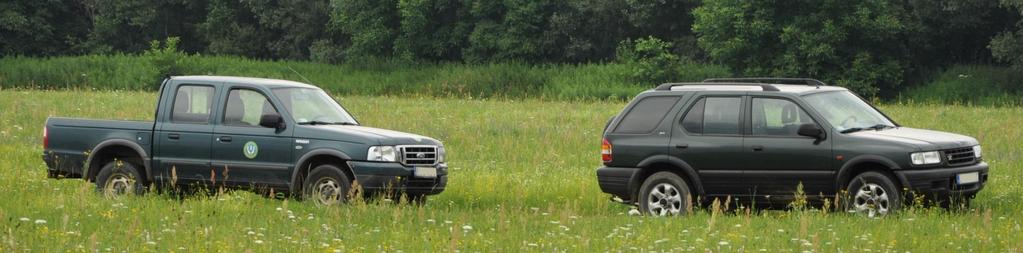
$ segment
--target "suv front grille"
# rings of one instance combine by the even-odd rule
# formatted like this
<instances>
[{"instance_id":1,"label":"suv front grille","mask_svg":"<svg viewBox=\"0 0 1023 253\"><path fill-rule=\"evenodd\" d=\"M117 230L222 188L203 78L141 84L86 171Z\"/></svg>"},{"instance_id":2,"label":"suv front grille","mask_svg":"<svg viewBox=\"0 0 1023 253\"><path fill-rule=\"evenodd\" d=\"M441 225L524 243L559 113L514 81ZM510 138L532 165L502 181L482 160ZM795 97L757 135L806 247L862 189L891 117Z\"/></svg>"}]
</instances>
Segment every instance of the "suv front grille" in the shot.
<instances>
[{"instance_id":1,"label":"suv front grille","mask_svg":"<svg viewBox=\"0 0 1023 253\"><path fill-rule=\"evenodd\" d=\"M401 155L401 159L400 162L405 165L435 165L437 161L437 146L397 146Z\"/></svg>"},{"instance_id":2,"label":"suv front grille","mask_svg":"<svg viewBox=\"0 0 1023 253\"><path fill-rule=\"evenodd\" d=\"M960 148L944 150L942 153L948 165L952 166L972 164L976 161L976 158L972 147L967 147L963 148Z\"/></svg>"}]
</instances>

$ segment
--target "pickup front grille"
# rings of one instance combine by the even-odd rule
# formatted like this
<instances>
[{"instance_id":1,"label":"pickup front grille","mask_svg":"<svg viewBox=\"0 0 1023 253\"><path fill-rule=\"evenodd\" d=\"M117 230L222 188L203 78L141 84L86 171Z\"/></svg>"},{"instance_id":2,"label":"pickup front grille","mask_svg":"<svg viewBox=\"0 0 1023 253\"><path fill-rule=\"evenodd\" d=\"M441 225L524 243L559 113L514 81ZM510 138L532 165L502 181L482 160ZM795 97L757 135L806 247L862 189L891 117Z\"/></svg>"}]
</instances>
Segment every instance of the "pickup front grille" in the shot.
<instances>
[{"instance_id":1,"label":"pickup front grille","mask_svg":"<svg viewBox=\"0 0 1023 253\"><path fill-rule=\"evenodd\" d=\"M397 146L401 155L401 163L405 165L435 165L437 162L437 146Z\"/></svg>"},{"instance_id":2,"label":"pickup front grille","mask_svg":"<svg viewBox=\"0 0 1023 253\"><path fill-rule=\"evenodd\" d=\"M972 147L966 147L964 148L960 148L944 150L942 153L948 165L952 166L965 165L971 164L975 162L976 158Z\"/></svg>"}]
</instances>

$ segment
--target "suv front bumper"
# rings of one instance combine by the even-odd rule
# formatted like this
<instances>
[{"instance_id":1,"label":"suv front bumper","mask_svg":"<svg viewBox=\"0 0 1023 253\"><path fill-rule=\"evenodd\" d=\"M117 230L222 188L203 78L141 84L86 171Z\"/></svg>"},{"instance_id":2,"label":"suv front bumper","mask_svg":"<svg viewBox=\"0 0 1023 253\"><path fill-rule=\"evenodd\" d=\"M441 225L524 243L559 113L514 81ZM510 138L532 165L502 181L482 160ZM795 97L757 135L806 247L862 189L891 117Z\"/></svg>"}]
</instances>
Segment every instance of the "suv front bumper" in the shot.
<instances>
[{"instance_id":1,"label":"suv front bumper","mask_svg":"<svg viewBox=\"0 0 1023 253\"><path fill-rule=\"evenodd\" d=\"M639 168L619 167L600 167L596 172L599 185L602 191L613 195L628 203L633 201L632 199L635 195L632 190L636 188L632 186L636 182L635 178L640 170Z\"/></svg>"},{"instance_id":2,"label":"suv front bumper","mask_svg":"<svg viewBox=\"0 0 1023 253\"><path fill-rule=\"evenodd\" d=\"M445 163L429 166L417 166L420 167L431 167L436 168L437 174L437 178L418 178L414 176L415 166L406 166L399 163L389 162L362 162L350 161L348 163L355 175L355 181L368 193L375 193L392 191L401 193L412 194L434 195L443 192L446 186L447 180L448 167Z\"/></svg>"},{"instance_id":3,"label":"suv front bumper","mask_svg":"<svg viewBox=\"0 0 1023 253\"><path fill-rule=\"evenodd\" d=\"M984 186L988 178L989 165L984 162L980 162L973 165L949 168L940 168L913 170L898 170L894 172L904 187L914 194L922 194L935 200L946 200L952 197L962 197L971 198L977 194ZM975 183L963 184L958 184L957 179L958 174L976 172L978 173L978 181Z\"/></svg>"}]
</instances>

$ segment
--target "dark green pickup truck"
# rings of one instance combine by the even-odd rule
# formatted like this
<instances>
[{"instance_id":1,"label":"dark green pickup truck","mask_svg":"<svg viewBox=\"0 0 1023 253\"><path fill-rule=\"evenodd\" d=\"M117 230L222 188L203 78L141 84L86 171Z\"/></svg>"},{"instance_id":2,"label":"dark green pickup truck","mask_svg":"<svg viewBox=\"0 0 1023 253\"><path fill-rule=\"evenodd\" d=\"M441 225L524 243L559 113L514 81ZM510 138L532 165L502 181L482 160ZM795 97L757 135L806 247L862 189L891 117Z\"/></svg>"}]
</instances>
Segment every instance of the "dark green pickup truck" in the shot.
<instances>
[{"instance_id":1,"label":"dark green pickup truck","mask_svg":"<svg viewBox=\"0 0 1023 253\"><path fill-rule=\"evenodd\" d=\"M311 199L321 204L341 203L358 188L367 194L381 193L406 194L409 199L424 200L425 196L443 192L448 177L444 146L439 141L424 136L362 126L343 108L318 87L291 81L239 77L183 76L169 78L162 85L154 122L93 120L51 117L47 120L44 130L44 158L51 178L82 178L96 183L98 190L106 194L142 193L151 186L159 188L173 185L222 187L273 190Z\"/></svg>"}]
</instances>

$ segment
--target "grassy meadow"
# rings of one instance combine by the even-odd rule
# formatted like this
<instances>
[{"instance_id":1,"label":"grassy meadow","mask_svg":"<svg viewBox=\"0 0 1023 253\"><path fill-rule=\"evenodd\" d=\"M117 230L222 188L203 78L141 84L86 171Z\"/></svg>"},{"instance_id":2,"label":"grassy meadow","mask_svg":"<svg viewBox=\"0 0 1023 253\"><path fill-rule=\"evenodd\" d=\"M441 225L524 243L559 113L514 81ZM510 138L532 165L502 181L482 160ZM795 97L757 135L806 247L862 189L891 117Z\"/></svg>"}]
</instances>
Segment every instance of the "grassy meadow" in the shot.
<instances>
[{"instance_id":1,"label":"grassy meadow","mask_svg":"<svg viewBox=\"0 0 1023 253\"><path fill-rule=\"evenodd\" d=\"M594 172L599 163L600 131L607 118L619 111L625 102L603 101L577 101L458 99L419 97L357 96L335 92L342 104L366 125L421 134L444 140L449 154L450 182L446 191L429 199L425 206L401 205L383 201L355 202L345 206L319 207L307 202L274 199L243 191L180 198L159 194L106 200L94 191L94 186L83 181L46 179L41 155L41 128L48 115L113 119L152 119L156 93L128 91L53 91L0 89L0 218L0 252L244 252L420 252L431 251L492 252L545 251L592 252L596 251L795 252L946 252L950 251L1023 252L1023 150L1018 142L1023 138L1023 107L979 107L908 104L887 104L880 107L905 126L951 131L977 137L983 145L985 158L992 166L989 184L967 211L949 212L943 209L915 207L887 218L869 219L838 212L779 210L759 212L744 210L700 210L688 217L654 218L627 215L631 207L613 203L598 188Z\"/></svg>"}]
</instances>

